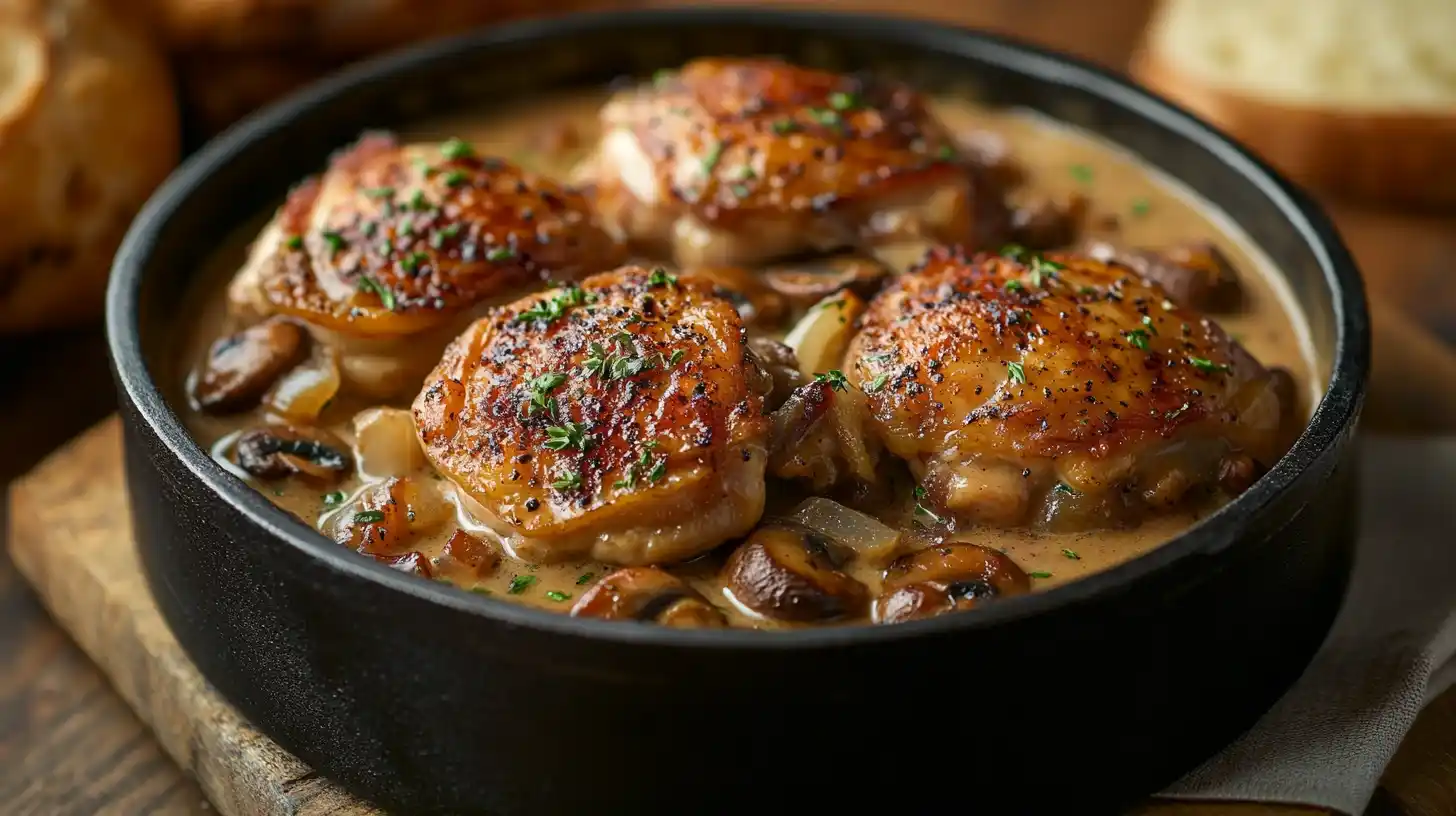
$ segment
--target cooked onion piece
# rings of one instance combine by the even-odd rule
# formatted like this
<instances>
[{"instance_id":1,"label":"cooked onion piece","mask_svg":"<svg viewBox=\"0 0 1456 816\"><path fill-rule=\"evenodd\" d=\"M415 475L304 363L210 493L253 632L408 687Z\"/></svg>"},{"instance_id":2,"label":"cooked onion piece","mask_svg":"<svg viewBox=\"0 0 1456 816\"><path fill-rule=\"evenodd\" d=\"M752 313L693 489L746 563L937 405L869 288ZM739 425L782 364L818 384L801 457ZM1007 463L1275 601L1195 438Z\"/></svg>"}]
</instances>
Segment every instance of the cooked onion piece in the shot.
<instances>
[{"instance_id":1,"label":"cooked onion piece","mask_svg":"<svg viewBox=\"0 0 1456 816\"><path fill-rule=\"evenodd\" d=\"M376 407L359 412L353 419L356 455L359 468L367 477L405 476L424 466L426 461L419 443L411 413L403 409Z\"/></svg>"},{"instance_id":2,"label":"cooked onion piece","mask_svg":"<svg viewBox=\"0 0 1456 816\"><path fill-rule=\"evenodd\" d=\"M817 302L786 336L784 341L794 352L799 362L800 372L807 378L841 368L845 350L855 332L855 324L865 309L865 302L852 292L842 291Z\"/></svg>"},{"instance_id":3,"label":"cooked onion piece","mask_svg":"<svg viewBox=\"0 0 1456 816\"><path fill-rule=\"evenodd\" d=\"M811 496L790 513L788 518L852 552L856 559L863 559L871 563L887 561L895 556L900 540L900 532L887 526L872 516L852 509L830 499Z\"/></svg>"}]
</instances>

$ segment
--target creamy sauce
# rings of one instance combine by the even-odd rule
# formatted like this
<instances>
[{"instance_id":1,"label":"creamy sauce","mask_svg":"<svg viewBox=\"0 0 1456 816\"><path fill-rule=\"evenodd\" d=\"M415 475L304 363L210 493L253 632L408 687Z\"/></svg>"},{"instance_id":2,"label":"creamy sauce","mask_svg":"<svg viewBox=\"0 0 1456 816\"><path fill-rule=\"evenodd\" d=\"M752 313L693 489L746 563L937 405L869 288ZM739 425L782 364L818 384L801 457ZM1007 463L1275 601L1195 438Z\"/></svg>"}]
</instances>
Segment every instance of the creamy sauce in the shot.
<instances>
[{"instance_id":1,"label":"creamy sauce","mask_svg":"<svg viewBox=\"0 0 1456 816\"><path fill-rule=\"evenodd\" d=\"M1078 191L1092 201L1086 236L1107 238L1126 246L1157 247L1194 239L1212 240L1229 258L1239 272L1245 299L1241 312L1215 318L1264 365L1286 367L1305 391L1300 410L1305 417L1319 395L1310 349L1296 305L1267 260L1192 193L1138 163L1136 159L1087 136L1022 112L988 110L957 99L937 102L938 113L955 131L986 130L1002 135L1029 176L1017 195L1062 197ZM603 93L565 95L483 115L469 115L424 125L406 136L436 141L456 135L474 143L479 153L502 156L557 178L566 178L598 135L596 115ZM1137 556L1176 536L1214 508L1202 508L1156 517L1135 528L1072 534L976 529L953 536L1003 550L1031 576L1037 589L1072 581ZM177 373L169 378L175 405L187 406L186 373L200 366L213 340L235 329L226 316L224 282L239 268L246 246L263 221L245 226L217 255L200 279ZM597 563L530 565L506 555L498 569L475 588L520 602L564 612L591 582L613 568ZM329 533L334 514L355 512L351 499L369 484L358 474L324 493L290 479L268 484L249 480L280 507ZM265 420L259 411L223 418L183 409L184 418L197 440L229 469L248 480L248 476L224 455L236 434ZM747 619L714 579L721 557L716 554L672 568L727 611L737 625L767 625ZM351 418L368 404L342 398L327 408L320 422L352 445ZM458 526L492 542L500 540L462 508L448 482L437 480L455 506ZM417 548L426 556L437 556L457 525L447 524ZM875 591L879 585L877 570L859 569L851 572ZM340 490L348 499L331 507L326 496Z\"/></svg>"}]
</instances>

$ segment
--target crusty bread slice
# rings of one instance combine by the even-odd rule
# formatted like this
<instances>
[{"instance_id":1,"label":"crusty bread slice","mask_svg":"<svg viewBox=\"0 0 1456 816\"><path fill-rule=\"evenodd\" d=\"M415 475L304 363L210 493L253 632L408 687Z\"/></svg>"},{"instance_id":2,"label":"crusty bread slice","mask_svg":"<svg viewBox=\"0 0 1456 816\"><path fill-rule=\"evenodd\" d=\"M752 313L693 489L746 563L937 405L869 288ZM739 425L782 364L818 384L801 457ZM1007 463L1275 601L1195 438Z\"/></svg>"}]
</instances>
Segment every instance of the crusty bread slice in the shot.
<instances>
[{"instance_id":1,"label":"crusty bread slice","mask_svg":"<svg viewBox=\"0 0 1456 816\"><path fill-rule=\"evenodd\" d=\"M1451 0L1162 0L1131 66L1133 77L1226 130L1301 183L1352 198L1402 206L1456 208L1456 47L1456 3Z\"/></svg>"}]
</instances>

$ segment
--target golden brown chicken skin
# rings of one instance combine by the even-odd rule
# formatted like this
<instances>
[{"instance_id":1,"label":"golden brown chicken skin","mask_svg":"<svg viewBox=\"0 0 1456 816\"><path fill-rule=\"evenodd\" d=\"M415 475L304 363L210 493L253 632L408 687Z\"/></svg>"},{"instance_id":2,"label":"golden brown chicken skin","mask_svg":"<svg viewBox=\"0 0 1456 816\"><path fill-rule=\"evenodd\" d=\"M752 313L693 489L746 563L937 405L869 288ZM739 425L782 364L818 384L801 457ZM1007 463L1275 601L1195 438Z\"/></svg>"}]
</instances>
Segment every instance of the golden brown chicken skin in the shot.
<instances>
[{"instance_id":1,"label":"golden brown chicken skin","mask_svg":"<svg viewBox=\"0 0 1456 816\"><path fill-rule=\"evenodd\" d=\"M952 137L928 110L925 99L910 87L881 79L831 73L764 59L707 58L690 62L679 71L659 74L655 81L617 95L601 111L604 134L596 154L581 169L582 176L594 180L603 224L655 254L672 256L680 265L754 264L787 255L889 241L921 239L968 242L974 215L971 175L961 161Z\"/></svg>"},{"instance_id":2,"label":"golden brown chicken skin","mask_svg":"<svg viewBox=\"0 0 1456 816\"><path fill-rule=\"evenodd\" d=\"M513 296L543 281L568 280L608 268L621 261L621 248L596 225L586 199L578 192L500 160L478 155L465 143L454 140L440 144L402 144L390 135L369 135L335 157L325 173L296 187L253 247L247 264L235 279L230 292L234 312L246 318L278 313L299 319L324 340L343 347L346 356L370 357L386 368L417 351L429 359L406 380L412 392L446 341L485 305ZM385 396L396 390L388 376L379 388L365 388Z\"/></svg>"},{"instance_id":3,"label":"golden brown chicken skin","mask_svg":"<svg viewBox=\"0 0 1456 816\"><path fill-rule=\"evenodd\" d=\"M866 394L873 425L889 450L907 461L921 482L925 501L951 519L1002 526L1037 523L1057 529L1082 529L1121 524L1152 510L1178 506L1202 490L1220 488L1220 476L1252 464L1266 467L1283 452L1283 418L1292 408L1275 377L1207 318L1171 302L1160 288L1126 268L1067 253L1039 256L1012 249L1008 257L941 248L873 300L847 356L847 375Z\"/></svg>"},{"instance_id":4,"label":"golden brown chicken skin","mask_svg":"<svg viewBox=\"0 0 1456 816\"><path fill-rule=\"evenodd\" d=\"M750 530L763 512L767 422L763 415L762 376L746 344L745 326L735 309L705 281L629 266L515 302L472 324L448 349L416 400L414 410L420 439L432 464L463 491L469 509L500 534L519 557L542 562L585 555L615 564L642 565L684 560Z\"/></svg>"}]
</instances>

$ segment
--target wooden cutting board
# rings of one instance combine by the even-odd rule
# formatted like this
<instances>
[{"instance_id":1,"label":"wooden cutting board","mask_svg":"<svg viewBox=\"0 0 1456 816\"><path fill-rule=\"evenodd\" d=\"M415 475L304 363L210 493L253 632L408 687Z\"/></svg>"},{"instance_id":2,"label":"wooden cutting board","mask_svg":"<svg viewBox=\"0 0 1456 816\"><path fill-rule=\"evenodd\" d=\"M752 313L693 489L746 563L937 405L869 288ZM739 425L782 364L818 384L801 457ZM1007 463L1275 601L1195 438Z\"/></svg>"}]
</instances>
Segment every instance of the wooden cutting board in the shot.
<instances>
[{"instance_id":1,"label":"wooden cutting board","mask_svg":"<svg viewBox=\"0 0 1456 816\"><path fill-rule=\"evenodd\" d=\"M147 589L130 536L130 521L121 474L119 424L114 416L64 447L10 488L9 539L13 560L57 620L104 671L123 698L155 733L164 750L196 780L223 816L359 816L380 812L337 788L247 724L200 676L166 626ZM1428 816L1456 813L1456 693L1452 693L1439 700L1422 717L1385 778L1382 796L1395 809L1378 812ZM1293 816L1312 813L1308 809L1257 805L1206 805L1151 803L1137 810L1138 816Z\"/></svg>"}]
</instances>

